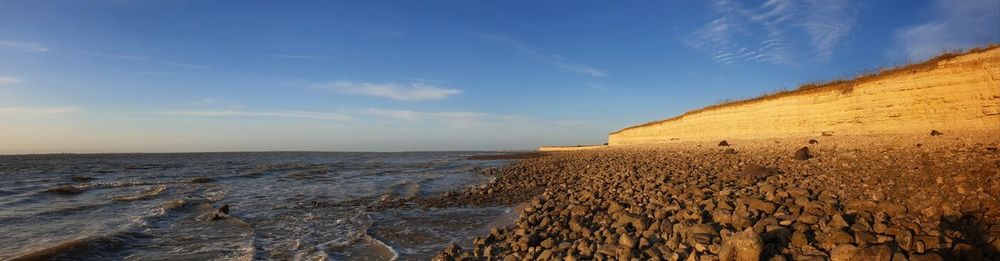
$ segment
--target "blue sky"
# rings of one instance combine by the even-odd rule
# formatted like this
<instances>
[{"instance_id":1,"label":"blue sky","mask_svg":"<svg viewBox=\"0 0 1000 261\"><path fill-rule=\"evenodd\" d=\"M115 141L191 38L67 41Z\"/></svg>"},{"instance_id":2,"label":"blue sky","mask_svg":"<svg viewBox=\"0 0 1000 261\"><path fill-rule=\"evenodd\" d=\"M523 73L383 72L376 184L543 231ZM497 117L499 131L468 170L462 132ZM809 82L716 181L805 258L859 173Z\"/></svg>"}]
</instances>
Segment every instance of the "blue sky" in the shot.
<instances>
[{"instance_id":1,"label":"blue sky","mask_svg":"<svg viewBox=\"0 0 1000 261\"><path fill-rule=\"evenodd\" d=\"M531 149L539 145L603 143L608 133L627 126L668 117L726 99L745 98L811 81L851 75L865 69L922 60L944 49L967 48L1000 41L1000 0L860 1L831 0L709 1L200 1L7 1L0 1L0 153L294 150L366 151Z\"/></svg>"}]
</instances>

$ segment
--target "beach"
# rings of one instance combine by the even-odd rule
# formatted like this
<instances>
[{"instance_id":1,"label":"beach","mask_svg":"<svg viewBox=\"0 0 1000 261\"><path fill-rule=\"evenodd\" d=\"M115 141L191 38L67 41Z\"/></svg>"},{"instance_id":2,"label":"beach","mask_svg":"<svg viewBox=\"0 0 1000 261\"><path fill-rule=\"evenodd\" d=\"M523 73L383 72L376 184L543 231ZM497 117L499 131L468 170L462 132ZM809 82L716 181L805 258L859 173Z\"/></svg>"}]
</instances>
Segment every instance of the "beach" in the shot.
<instances>
[{"instance_id":1,"label":"beach","mask_svg":"<svg viewBox=\"0 0 1000 261\"><path fill-rule=\"evenodd\" d=\"M761 139L662 143L549 153L488 172L496 181L460 192L410 200L396 207L416 206L434 208L462 206L519 206L520 216L512 226L498 227L475 238L471 247L450 246L435 257L440 260L577 260L582 259L709 260L995 260L1000 243L1000 135L995 131L937 132L921 134L881 134Z\"/></svg>"}]
</instances>

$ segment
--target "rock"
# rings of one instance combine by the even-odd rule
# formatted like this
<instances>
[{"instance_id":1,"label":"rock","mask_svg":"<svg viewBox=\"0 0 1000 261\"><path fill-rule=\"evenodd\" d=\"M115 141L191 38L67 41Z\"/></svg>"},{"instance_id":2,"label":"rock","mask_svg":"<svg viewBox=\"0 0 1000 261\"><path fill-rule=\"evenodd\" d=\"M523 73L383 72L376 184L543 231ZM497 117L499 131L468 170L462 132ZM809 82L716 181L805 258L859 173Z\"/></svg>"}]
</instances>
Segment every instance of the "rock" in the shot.
<instances>
[{"instance_id":1,"label":"rock","mask_svg":"<svg viewBox=\"0 0 1000 261\"><path fill-rule=\"evenodd\" d=\"M730 145L726 140L722 140L718 145L719 146L730 146Z\"/></svg>"},{"instance_id":2,"label":"rock","mask_svg":"<svg viewBox=\"0 0 1000 261\"><path fill-rule=\"evenodd\" d=\"M719 257L720 261L753 261L760 260L764 245L760 235L755 232L752 227L730 236L719 251Z\"/></svg>"},{"instance_id":3,"label":"rock","mask_svg":"<svg viewBox=\"0 0 1000 261\"><path fill-rule=\"evenodd\" d=\"M804 247L809 245L809 241L807 236L805 232L800 231L796 231L792 234L791 241L791 245L799 248Z\"/></svg>"},{"instance_id":4,"label":"rock","mask_svg":"<svg viewBox=\"0 0 1000 261\"><path fill-rule=\"evenodd\" d=\"M637 245L637 242L635 238L627 234L622 234L619 239L618 242L619 245L627 247L630 249L634 249Z\"/></svg>"},{"instance_id":5,"label":"rock","mask_svg":"<svg viewBox=\"0 0 1000 261\"><path fill-rule=\"evenodd\" d=\"M851 225L848 223L841 214L835 214L827 225L830 227L837 228L847 227Z\"/></svg>"},{"instance_id":6,"label":"rock","mask_svg":"<svg viewBox=\"0 0 1000 261\"><path fill-rule=\"evenodd\" d=\"M985 260L982 251L978 248L974 246L964 243L958 243L953 247L952 251L956 257L960 260L968 260L972 261Z\"/></svg>"},{"instance_id":7,"label":"rock","mask_svg":"<svg viewBox=\"0 0 1000 261\"><path fill-rule=\"evenodd\" d=\"M897 244L901 249L909 251L913 246L913 237L912 232L908 229L902 229L895 235L895 240Z\"/></svg>"},{"instance_id":8,"label":"rock","mask_svg":"<svg viewBox=\"0 0 1000 261\"><path fill-rule=\"evenodd\" d=\"M932 130L930 133L931 136L939 136L943 135L943 133L936 130Z\"/></svg>"},{"instance_id":9,"label":"rock","mask_svg":"<svg viewBox=\"0 0 1000 261\"><path fill-rule=\"evenodd\" d=\"M548 238L544 240L540 243L541 248L550 249L554 247L555 247L555 240L552 238Z\"/></svg>"},{"instance_id":10,"label":"rock","mask_svg":"<svg viewBox=\"0 0 1000 261\"><path fill-rule=\"evenodd\" d=\"M912 261L942 261L945 259L944 258L937 254L933 253L927 253L929 254L915 255L911 255L909 260Z\"/></svg>"},{"instance_id":11,"label":"rock","mask_svg":"<svg viewBox=\"0 0 1000 261\"><path fill-rule=\"evenodd\" d=\"M826 242L834 244L838 244L853 243L854 237L848 233L840 229L832 229L826 238Z\"/></svg>"},{"instance_id":12,"label":"rock","mask_svg":"<svg viewBox=\"0 0 1000 261\"><path fill-rule=\"evenodd\" d=\"M770 202L755 198L748 198L746 203L750 209L759 210L765 213L770 214L775 212L776 206L775 204Z\"/></svg>"},{"instance_id":13,"label":"rock","mask_svg":"<svg viewBox=\"0 0 1000 261\"><path fill-rule=\"evenodd\" d=\"M858 251L856 247L852 244L842 244L838 245L830 251L830 261L850 261L856 255Z\"/></svg>"},{"instance_id":14,"label":"rock","mask_svg":"<svg viewBox=\"0 0 1000 261\"><path fill-rule=\"evenodd\" d=\"M808 147L803 147L801 148L795 152L794 159L796 160L805 161L803 160L808 160L813 157L810 153L810 151Z\"/></svg>"},{"instance_id":15,"label":"rock","mask_svg":"<svg viewBox=\"0 0 1000 261\"><path fill-rule=\"evenodd\" d=\"M218 220L223 219L229 216L229 210L230 208L228 204L225 204L219 208L218 209L211 219L212 220Z\"/></svg>"},{"instance_id":16,"label":"rock","mask_svg":"<svg viewBox=\"0 0 1000 261\"><path fill-rule=\"evenodd\" d=\"M608 213L614 214L624 209L624 206L623 206L619 203L615 201L611 201L608 208Z\"/></svg>"},{"instance_id":17,"label":"rock","mask_svg":"<svg viewBox=\"0 0 1000 261\"><path fill-rule=\"evenodd\" d=\"M805 224L810 224L810 225L818 223L819 219L817 216L809 214L805 214L800 216L797 218L797 221Z\"/></svg>"},{"instance_id":18,"label":"rock","mask_svg":"<svg viewBox=\"0 0 1000 261\"><path fill-rule=\"evenodd\" d=\"M809 141L808 139L808 144L816 144L820 143L818 141L814 139L810 139Z\"/></svg>"},{"instance_id":19,"label":"rock","mask_svg":"<svg viewBox=\"0 0 1000 261\"><path fill-rule=\"evenodd\" d=\"M853 259L856 260L886 261L890 261L892 257L892 250L888 246L882 245L878 245L876 246L864 247L857 252Z\"/></svg>"},{"instance_id":20,"label":"rock","mask_svg":"<svg viewBox=\"0 0 1000 261\"><path fill-rule=\"evenodd\" d=\"M736 151L735 150L731 148L728 148L723 151L723 154L731 155L736 154Z\"/></svg>"}]
</instances>

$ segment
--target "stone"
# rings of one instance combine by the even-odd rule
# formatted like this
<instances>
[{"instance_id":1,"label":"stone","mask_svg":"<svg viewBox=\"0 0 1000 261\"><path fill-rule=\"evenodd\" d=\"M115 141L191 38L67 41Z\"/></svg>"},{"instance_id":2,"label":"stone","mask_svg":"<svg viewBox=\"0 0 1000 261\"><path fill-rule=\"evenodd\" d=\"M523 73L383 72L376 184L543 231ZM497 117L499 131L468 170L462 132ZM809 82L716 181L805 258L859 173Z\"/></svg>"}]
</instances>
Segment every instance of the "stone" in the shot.
<instances>
[{"instance_id":1,"label":"stone","mask_svg":"<svg viewBox=\"0 0 1000 261\"><path fill-rule=\"evenodd\" d=\"M818 223L819 219L817 216L809 214L805 214L800 216L797 218L797 221L805 224L814 224Z\"/></svg>"},{"instance_id":2,"label":"stone","mask_svg":"<svg viewBox=\"0 0 1000 261\"><path fill-rule=\"evenodd\" d=\"M228 204L224 204L224 205L220 207L212 217L211 220L218 220L223 219L229 216L230 208Z\"/></svg>"},{"instance_id":3,"label":"stone","mask_svg":"<svg viewBox=\"0 0 1000 261\"><path fill-rule=\"evenodd\" d=\"M754 231L752 227L735 234L726 239L724 245L719 251L719 261L753 261L760 260L764 245L760 235Z\"/></svg>"},{"instance_id":4,"label":"stone","mask_svg":"<svg viewBox=\"0 0 1000 261\"><path fill-rule=\"evenodd\" d=\"M816 144L820 143L818 141L814 139L810 139L809 141L808 139L808 144Z\"/></svg>"},{"instance_id":5,"label":"stone","mask_svg":"<svg viewBox=\"0 0 1000 261\"><path fill-rule=\"evenodd\" d=\"M807 236L805 232L800 231L796 231L792 234L791 241L791 245L797 247L804 247L809 245L809 241Z\"/></svg>"},{"instance_id":6,"label":"stone","mask_svg":"<svg viewBox=\"0 0 1000 261\"><path fill-rule=\"evenodd\" d=\"M538 256L538 260L550 260L553 254L552 250L548 249L547 249L543 251L542 251L540 255Z\"/></svg>"},{"instance_id":7,"label":"stone","mask_svg":"<svg viewBox=\"0 0 1000 261\"><path fill-rule=\"evenodd\" d=\"M895 235L895 240L898 246L902 249L908 251L913 247L913 236L912 232L908 229L902 229Z\"/></svg>"},{"instance_id":8,"label":"stone","mask_svg":"<svg viewBox=\"0 0 1000 261\"><path fill-rule=\"evenodd\" d=\"M837 244L853 243L854 237L848 233L842 230L838 229L832 229L825 240L830 243Z\"/></svg>"},{"instance_id":9,"label":"stone","mask_svg":"<svg viewBox=\"0 0 1000 261\"><path fill-rule=\"evenodd\" d=\"M864 247L857 252L853 259L856 260L886 261L890 261L892 257L893 252L888 246L882 245L878 245L876 246Z\"/></svg>"},{"instance_id":10,"label":"stone","mask_svg":"<svg viewBox=\"0 0 1000 261\"><path fill-rule=\"evenodd\" d=\"M749 198L745 201L750 209L759 210L765 213L770 214L775 212L776 206L775 204L770 202L755 198Z\"/></svg>"},{"instance_id":11,"label":"stone","mask_svg":"<svg viewBox=\"0 0 1000 261\"><path fill-rule=\"evenodd\" d=\"M624 207L619 203L615 201L611 201L608 208L608 213L615 214L613 213L617 213L625 208Z\"/></svg>"},{"instance_id":12,"label":"stone","mask_svg":"<svg viewBox=\"0 0 1000 261\"><path fill-rule=\"evenodd\" d=\"M735 150L731 148L728 148L723 151L723 154L731 155L736 154L736 151Z\"/></svg>"},{"instance_id":13,"label":"stone","mask_svg":"<svg viewBox=\"0 0 1000 261\"><path fill-rule=\"evenodd\" d=\"M836 215L833 215L830 221L827 225L828 226L834 228L839 228L846 227L850 226L843 216L844 215L838 214L834 214Z\"/></svg>"},{"instance_id":14,"label":"stone","mask_svg":"<svg viewBox=\"0 0 1000 261\"><path fill-rule=\"evenodd\" d=\"M942 261L945 259L939 255L935 253L927 253L929 254L915 255L911 255L909 260L912 261Z\"/></svg>"},{"instance_id":15,"label":"stone","mask_svg":"<svg viewBox=\"0 0 1000 261\"><path fill-rule=\"evenodd\" d=\"M830 251L830 261L850 261L856 255L858 251L856 247L852 244L842 244L838 245Z\"/></svg>"},{"instance_id":16,"label":"stone","mask_svg":"<svg viewBox=\"0 0 1000 261\"><path fill-rule=\"evenodd\" d=\"M794 157L795 160L799 160L801 161L808 160L813 157L813 154L812 156L808 147L802 147L795 152Z\"/></svg>"},{"instance_id":17,"label":"stone","mask_svg":"<svg viewBox=\"0 0 1000 261\"><path fill-rule=\"evenodd\" d=\"M635 238L627 234L622 234L619 239L618 242L619 245L627 247L631 249L635 248L637 246L637 242Z\"/></svg>"},{"instance_id":18,"label":"stone","mask_svg":"<svg viewBox=\"0 0 1000 261\"><path fill-rule=\"evenodd\" d=\"M555 240L552 238L548 238L544 240L540 243L541 248L550 249L554 247L555 247Z\"/></svg>"},{"instance_id":19,"label":"stone","mask_svg":"<svg viewBox=\"0 0 1000 261\"><path fill-rule=\"evenodd\" d=\"M943 135L943 133L936 130L932 130L930 133L931 136L939 136Z\"/></svg>"},{"instance_id":20,"label":"stone","mask_svg":"<svg viewBox=\"0 0 1000 261\"><path fill-rule=\"evenodd\" d=\"M730 145L726 140L722 140L718 145L719 146L730 146Z\"/></svg>"},{"instance_id":21,"label":"stone","mask_svg":"<svg viewBox=\"0 0 1000 261\"><path fill-rule=\"evenodd\" d=\"M972 261L976 260L985 260L982 251L978 248L974 246L970 245L966 243L959 243L954 246L952 251L956 257L960 260L968 260Z\"/></svg>"}]
</instances>

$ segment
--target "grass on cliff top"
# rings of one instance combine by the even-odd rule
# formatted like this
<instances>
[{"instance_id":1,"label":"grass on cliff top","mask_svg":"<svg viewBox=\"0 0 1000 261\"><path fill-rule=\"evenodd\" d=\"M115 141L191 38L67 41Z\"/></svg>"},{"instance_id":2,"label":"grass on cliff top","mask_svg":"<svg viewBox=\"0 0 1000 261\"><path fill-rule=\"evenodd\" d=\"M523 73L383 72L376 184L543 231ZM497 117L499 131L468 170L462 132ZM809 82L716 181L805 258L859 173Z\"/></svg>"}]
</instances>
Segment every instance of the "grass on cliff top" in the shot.
<instances>
[{"instance_id":1,"label":"grass on cliff top","mask_svg":"<svg viewBox=\"0 0 1000 261\"><path fill-rule=\"evenodd\" d=\"M724 100L716 104L689 111L671 118L649 122L625 128L610 134L616 134L627 130L644 127L677 120L689 115L722 108L755 103L786 97L831 91L839 91L846 94L853 92L855 85L869 82L892 76L929 71L937 68L939 62L951 59L963 55L977 53L1000 48L1000 43L993 43L982 47L970 49L966 51L960 50L945 50L938 55L923 62L913 63L891 67L883 67L865 70L851 77L840 77L827 81L815 81L802 84L792 90L780 90L769 92L753 98L738 100Z\"/></svg>"}]
</instances>

